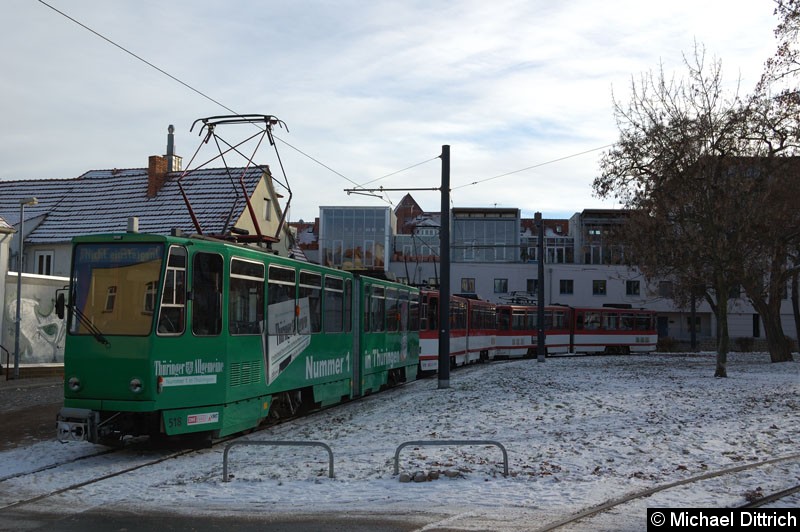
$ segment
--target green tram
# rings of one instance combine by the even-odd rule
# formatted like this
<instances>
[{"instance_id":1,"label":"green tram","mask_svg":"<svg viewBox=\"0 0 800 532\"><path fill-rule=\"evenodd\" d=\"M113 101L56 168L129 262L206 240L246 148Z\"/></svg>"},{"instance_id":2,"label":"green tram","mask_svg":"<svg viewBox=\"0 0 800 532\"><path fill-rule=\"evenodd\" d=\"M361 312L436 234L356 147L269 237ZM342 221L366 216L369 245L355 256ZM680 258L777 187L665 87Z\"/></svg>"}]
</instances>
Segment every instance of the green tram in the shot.
<instances>
[{"instance_id":1,"label":"green tram","mask_svg":"<svg viewBox=\"0 0 800 532\"><path fill-rule=\"evenodd\" d=\"M64 378L64 406L58 414L58 439L80 440L113 445L130 436L148 435L155 439L184 435L205 440L252 429L268 419L281 419L371 393L417 378L419 351L419 291L405 285L281 257L265 249L207 238L128 233L75 237L71 279L66 299L62 291L57 298L57 313L67 318Z\"/></svg>"}]
</instances>

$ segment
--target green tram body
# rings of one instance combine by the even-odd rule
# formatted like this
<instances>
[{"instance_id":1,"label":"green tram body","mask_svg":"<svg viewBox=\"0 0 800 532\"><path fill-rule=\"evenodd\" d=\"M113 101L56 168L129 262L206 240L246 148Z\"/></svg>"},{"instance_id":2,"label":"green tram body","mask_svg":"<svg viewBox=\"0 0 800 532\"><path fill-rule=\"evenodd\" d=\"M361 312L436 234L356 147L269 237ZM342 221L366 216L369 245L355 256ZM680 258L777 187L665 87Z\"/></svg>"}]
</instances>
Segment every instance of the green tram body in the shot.
<instances>
[{"instance_id":1,"label":"green tram body","mask_svg":"<svg viewBox=\"0 0 800 532\"><path fill-rule=\"evenodd\" d=\"M416 379L419 353L419 291L405 285L281 257L262 249L206 238L127 233L76 237L73 242L73 267L69 291L68 320L65 350L65 400L58 417L58 439L113 444L128 436L166 437L193 434L205 437L220 437L254 428L269 417L280 418L376 392L391 385Z\"/></svg>"}]
</instances>

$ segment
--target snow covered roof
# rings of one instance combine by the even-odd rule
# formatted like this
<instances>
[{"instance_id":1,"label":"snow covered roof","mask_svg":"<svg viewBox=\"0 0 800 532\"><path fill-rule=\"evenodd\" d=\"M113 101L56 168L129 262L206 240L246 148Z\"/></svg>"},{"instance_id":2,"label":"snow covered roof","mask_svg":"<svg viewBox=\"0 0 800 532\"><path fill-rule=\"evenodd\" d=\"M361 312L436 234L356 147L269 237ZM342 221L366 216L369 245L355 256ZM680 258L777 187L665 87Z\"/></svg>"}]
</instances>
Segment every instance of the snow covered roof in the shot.
<instances>
[{"instance_id":1,"label":"snow covered roof","mask_svg":"<svg viewBox=\"0 0 800 532\"><path fill-rule=\"evenodd\" d=\"M139 218L139 230L143 232L165 234L176 228L189 233L196 232L178 185L179 172L168 173L162 189L153 197L148 197L148 168L132 169L92 170L75 179L43 179L16 181L0 181L0 213L12 226L19 223L19 200L28 197L37 197L38 205L24 207L25 221L41 216L45 217L25 239L32 244L68 242L73 236L97 233L126 231L128 218L135 216ZM247 195L251 197L264 173L270 171L265 167L254 167L246 170L242 168L195 170L185 176L181 182L202 230L207 234L222 233L228 220L237 220L247 206L238 180L241 175Z\"/></svg>"}]
</instances>

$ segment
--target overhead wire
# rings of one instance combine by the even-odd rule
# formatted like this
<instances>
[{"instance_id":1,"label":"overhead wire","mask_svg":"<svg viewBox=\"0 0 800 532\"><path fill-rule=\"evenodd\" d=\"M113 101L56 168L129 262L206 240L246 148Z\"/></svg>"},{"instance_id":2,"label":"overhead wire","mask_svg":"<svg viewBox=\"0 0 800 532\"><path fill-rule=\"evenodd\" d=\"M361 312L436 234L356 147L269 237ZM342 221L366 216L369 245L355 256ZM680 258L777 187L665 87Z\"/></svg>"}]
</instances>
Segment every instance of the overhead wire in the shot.
<instances>
[{"instance_id":1,"label":"overhead wire","mask_svg":"<svg viewBox=\"0 0 800 532\"><path fill-rule=\"evenodd\" d=\"M451 190L455 190L484 183L493 180L522 172L558 162L590 153L611 147L615 144L609 144L594 148L577 153L565 156L547 161L509 172L469 183L455 187L452 187Z\"/></svg>"}]
</instances>

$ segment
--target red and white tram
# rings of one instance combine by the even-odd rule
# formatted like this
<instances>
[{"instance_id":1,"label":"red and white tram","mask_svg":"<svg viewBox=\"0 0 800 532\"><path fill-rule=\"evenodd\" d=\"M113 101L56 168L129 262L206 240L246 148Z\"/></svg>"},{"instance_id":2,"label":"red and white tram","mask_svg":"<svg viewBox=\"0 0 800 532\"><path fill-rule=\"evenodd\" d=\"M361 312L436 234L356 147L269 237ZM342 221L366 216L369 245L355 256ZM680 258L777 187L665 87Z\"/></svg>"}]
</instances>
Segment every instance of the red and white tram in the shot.
<instances>
[{"instance_id":1,"label":"red and white tram","mask_svg":"<svg viewBox=\"0 0 800 532\"><path fill-rule=\"evenodd\" d=\"M538 307L533 305L511 304L498 304L452 295L450 303L450 366L454 367L497 358L517 358L536 356L538 347ZM655 312L639 309L612 307L588 308L553 305L545 307L545 349L548 356L576 353L629 354L655 351L658 339ZM440 298L438 291L421 291L420 358L420 371L429 373L438 371L439 349L439 320Z\"/></svg>"},{"instance_id":2,"label":"red and white tram","mask_svg":"<svg viewBox=\"0 0 800 532\"><path fill-rule=\"evenodd\" d=\"M514 358L530 356L536 356L538 347L538 307L527 305L497 305L496 358ZM546 354L559 354L568 353L570 349L570 311L569 307L553 306L545 308L545 320L544 325Z\"/></svg>"},{"instance_id":3,"label":"red and white tram","mask_svg":"<svg viewBox=\"0 0 800 532\"><path fill-rule=\"evenodd\" d=\"M453 295L450 299L450 366L455 367L491 359L494 355L496 331L496 313L494 304L480 300L469 299ZM420 372L434 372L438 370L439 348L439 317L440 297L438 291L421 291L420 356Z\"/></svg>"},{"instance_id":4,"label":"red and white tram","mask_svg":"<svg viewBox=\"0 0 800 532\"><path fill-rule=\"evenodd\" d=\"M655 351L658 339L655 312L646 310L626 308L604 307L600 308L572 308L571 326L572 334L571 342L572 346L571 352L580 353L628 354Z\"/></svg>"}]
</instances>

